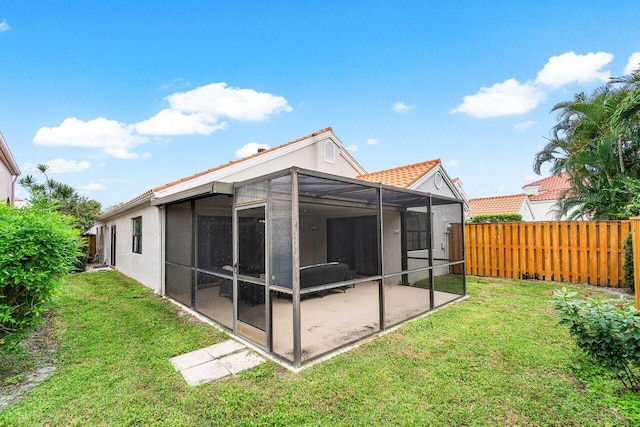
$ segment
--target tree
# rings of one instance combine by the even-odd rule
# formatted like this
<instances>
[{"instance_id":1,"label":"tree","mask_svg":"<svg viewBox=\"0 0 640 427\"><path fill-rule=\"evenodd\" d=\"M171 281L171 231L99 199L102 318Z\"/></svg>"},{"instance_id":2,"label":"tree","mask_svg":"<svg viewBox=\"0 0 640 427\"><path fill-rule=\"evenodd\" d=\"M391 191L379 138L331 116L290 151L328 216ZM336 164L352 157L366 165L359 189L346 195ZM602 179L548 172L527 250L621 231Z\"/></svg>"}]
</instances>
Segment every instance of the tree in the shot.
<instances>
[{"instance_id":1,"label":"tree","mask_svg":"<svg viewBox=\"0 0 640 427\"><path fill-rule=\"evenodd\" d=\"M636 72L631 75L613 79L605 86L598 88L590 95L579 93L571 100L556 104L552 110L558 112L558 121L551 131L551 136L543 149L535 155L534 171L539 174L542 164L550 163L552 173L569 172L571 187L559 201L559 209L564 214L570 213L570 218L585 216L595 219L615 219L627 217L629 209L640 185L640 74Z\"/></svg>"},{"instance_id":2,"label":"tree","mask_svg":"<svg viewBox=\"0 0 640 427\"><path fill-rule=\"evenodd\" d=\"M100 213L101 206L99 202L78 194L76 190L72 187L49 178L47 174L49 167L45 164L40 164L36 167L45 177L44 183L38 183L36 179L31 175L27 175L19 180L20 185L30 192L30 196L29 201L31 205L38 207L50 209L72 217L74 220L72 224L82 232L85 232L92 227L95 219Z\"/></svg>"}]
</instances>

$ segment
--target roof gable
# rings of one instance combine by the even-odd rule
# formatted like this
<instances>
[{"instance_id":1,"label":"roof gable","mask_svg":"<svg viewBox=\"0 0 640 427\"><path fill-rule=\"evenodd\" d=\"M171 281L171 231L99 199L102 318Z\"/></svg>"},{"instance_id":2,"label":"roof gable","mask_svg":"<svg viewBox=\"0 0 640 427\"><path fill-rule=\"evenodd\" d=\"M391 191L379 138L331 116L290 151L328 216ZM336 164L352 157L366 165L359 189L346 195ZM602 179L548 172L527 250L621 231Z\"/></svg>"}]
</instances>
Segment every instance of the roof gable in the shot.
<instances>
[{"instance_id":1,"label":"roof gable","mask_svg":"<svg viewBox=\"0 0 640 427\"><path fill-rule=\"evenodd\" d=\"M247 161L258 158L285 148L285 147L289 147L297 143L328 132L332 133L332 127L328 127L297 139L268 149L259 151L254 154L238 159L230 161L226 163L194 174L159 186L152 189L153 192L161 191L179 184L204 176Z\"/></svg>"},{"instance_id":2,"label":"roof gable","mask_svg":"<svg viewBox=\"0 0 640 427\"><path fill-rule=\"evenodd\" d=\"M436 167L441 164L440 158L427 161L370 173L357 176L355 178L371 182L380 183L401 188L409 188Z\"/></svg>"}]
</instances>

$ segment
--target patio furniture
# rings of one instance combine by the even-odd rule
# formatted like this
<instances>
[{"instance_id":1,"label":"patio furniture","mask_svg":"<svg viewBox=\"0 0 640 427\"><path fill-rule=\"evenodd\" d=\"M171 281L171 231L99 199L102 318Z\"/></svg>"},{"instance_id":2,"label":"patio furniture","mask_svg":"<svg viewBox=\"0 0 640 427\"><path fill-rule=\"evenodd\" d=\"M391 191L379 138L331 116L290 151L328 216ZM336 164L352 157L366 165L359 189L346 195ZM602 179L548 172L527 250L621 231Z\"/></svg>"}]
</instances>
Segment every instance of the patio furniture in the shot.
<instances>
[{"instance_id":1,"label":"patio furniture","mask_svg":"<svg viewBox=\"0 0 640 427\"><path fill-rule=\"evenodd\" d=\"M349 269L349 265L344 263L334 262L326 263L313 265L300 268L300 288L304 289L327 284L342 282L355 277L355 271ZM322 297L328 292L327 288L316 292ZM347 288L344 286L338 286L344 292Z\"/></svg>"}]
</instances>

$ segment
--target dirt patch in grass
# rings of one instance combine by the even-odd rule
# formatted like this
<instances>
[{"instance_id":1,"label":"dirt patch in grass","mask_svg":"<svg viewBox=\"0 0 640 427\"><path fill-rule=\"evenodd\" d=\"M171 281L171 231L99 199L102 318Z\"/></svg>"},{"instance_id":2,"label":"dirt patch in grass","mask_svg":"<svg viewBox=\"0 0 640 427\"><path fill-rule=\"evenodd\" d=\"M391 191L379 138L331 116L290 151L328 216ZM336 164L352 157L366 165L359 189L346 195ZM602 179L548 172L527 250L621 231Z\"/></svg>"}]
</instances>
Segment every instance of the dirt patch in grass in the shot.
<instances>
[{"instance_id":1,"label":"dirt patch in grass","mask_svg":"<svg viewBox=\"0 0 640 427\"><path fill-rule=\"evenodd\" d=\"M55 371L54 356L57 349L57 343L55 339L53 323L54 312L50 311L43 315L43 321L31 335L20 343L15 349L0 353L0 371L3 375L0 384L0 410L14 403L48 377Z\"/></svg>"}]
</instances>

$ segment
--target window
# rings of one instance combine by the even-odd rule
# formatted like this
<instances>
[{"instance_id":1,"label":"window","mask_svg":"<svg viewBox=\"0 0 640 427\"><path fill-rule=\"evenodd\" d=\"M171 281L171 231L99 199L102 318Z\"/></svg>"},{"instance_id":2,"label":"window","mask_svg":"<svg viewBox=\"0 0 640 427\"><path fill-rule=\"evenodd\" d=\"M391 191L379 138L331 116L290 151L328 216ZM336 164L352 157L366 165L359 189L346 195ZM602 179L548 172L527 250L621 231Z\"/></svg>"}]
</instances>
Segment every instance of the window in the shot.
<instances>
[{"instance_id":1,"label":"window","mask_svg":"<svg viewBox=\"0 0 640 427\"><path fill-rule=\"evenodd\" d=\"M443 182L443 178L440 172L437 172L434 179L436 188L439 189L442 187Z\"/></svg>"},{"instance_id":2,"label":"window","mask_svg":"<svg viewBox=\"0 0 640 427\"><path fill-rule=\"evenodd\" d=\"M132 252L140 254L142 253L142 217L140 216L132 219Z\"/></svg>"},{"instance_id":3,"label":"window","mask_svg":"<svg viewBox=\"0 0 640 427\"><path fill-rule=\"evenodd\" d=\"M428 232L429 216L427 213L419 212L407 212L406 216L407 250L419 250L428 249Z\"/></svg>"},{"instance_id":4,"label":"window","mask_svg":"<svg viewBox=\"0 0 640 427\"><path fill-rule=\"evenodd\" d=\"M326 141L328 142L325 142L324 151L324 156L325 162L331 163L335 163L335 148L334 144L330 141Z\"/></svg>"}]
</instances>

